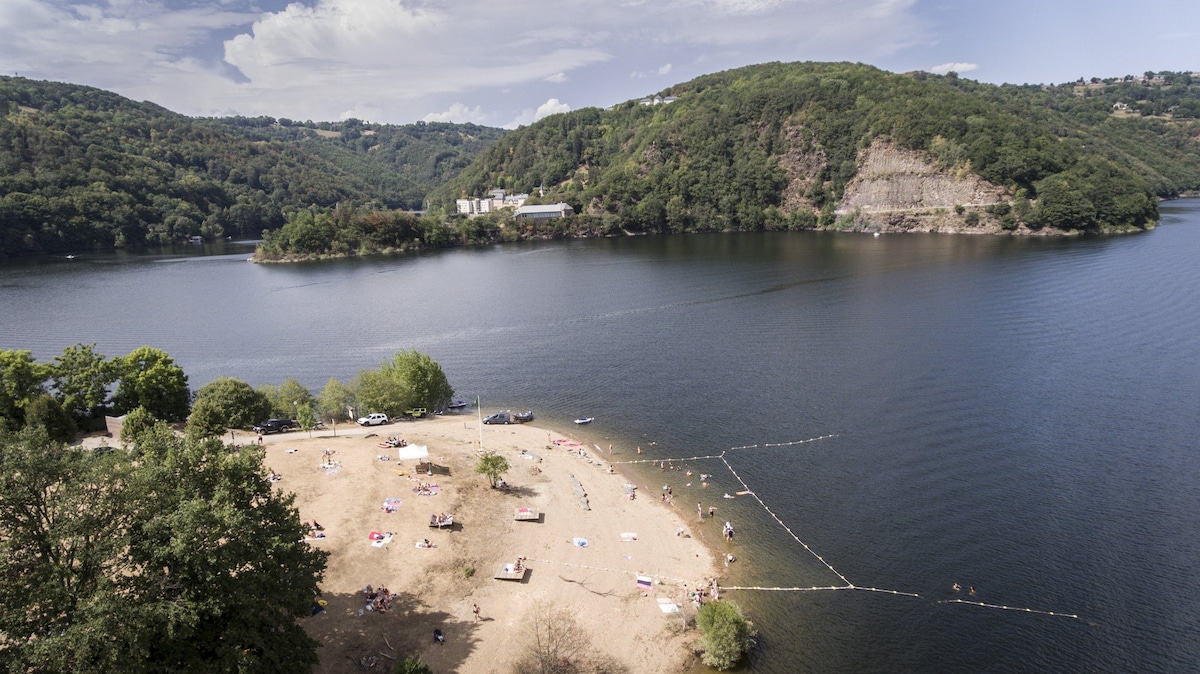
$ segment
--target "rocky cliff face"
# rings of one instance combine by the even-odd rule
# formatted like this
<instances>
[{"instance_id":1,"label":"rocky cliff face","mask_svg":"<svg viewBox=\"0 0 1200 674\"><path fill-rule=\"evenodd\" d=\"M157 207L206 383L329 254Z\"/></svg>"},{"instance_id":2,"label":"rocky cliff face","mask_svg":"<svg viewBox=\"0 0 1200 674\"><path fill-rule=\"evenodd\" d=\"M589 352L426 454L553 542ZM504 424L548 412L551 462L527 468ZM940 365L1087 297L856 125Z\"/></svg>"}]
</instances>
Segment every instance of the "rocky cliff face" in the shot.
<instances>
[{"instance_id":1,"label":"rocky cliff face","mask_svg":"<svg viewBox=\"0 0 1200 674\"><path fill-rule=\"evenodd\" d=\"M1013 205L1013 196L1005 188L988 182L964 167L947 169L939 168L928 153L900 148L885 139L878 138L859 153L855 177L848 183L837 206L837 222L820 228L842 230L878 232L936 232L1041 235L1062 234L1049 228L1032 230L1019 223L1012 230L1005 230L991 207L1001 204ZM789 213L817 210L809 196L827 165L827 155L801 127L788 131L789 151L779 157L780 165L789 177L783 196L782 211Z\"/></svg>"},{"instance_id":2,"label":"rocky cliff face","mask_svg":"<svg viewBox=\"0 0 1200 674\"><path fill-rule=\"evenodd\" d=\"M858 226L853 228L874 231L941 231L995 233L1002 231L998 220L983 209L1001 203L1011 203L1013 197L1004 188L990 183L967 170L939 169L926 153L898 148L886 140L876 138L870 146L859 153L857 175L846 187L838 211L843 219L852 218Z\"/></svg>"}]
</instances>

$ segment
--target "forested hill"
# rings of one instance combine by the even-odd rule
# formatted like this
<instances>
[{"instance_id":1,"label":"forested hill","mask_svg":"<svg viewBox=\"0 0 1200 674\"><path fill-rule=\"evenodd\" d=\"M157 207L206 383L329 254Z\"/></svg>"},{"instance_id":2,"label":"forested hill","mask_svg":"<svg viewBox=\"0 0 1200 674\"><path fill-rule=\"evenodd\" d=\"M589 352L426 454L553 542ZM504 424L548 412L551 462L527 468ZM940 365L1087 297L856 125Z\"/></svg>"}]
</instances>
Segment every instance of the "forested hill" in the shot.
<instances>
[{"instance_id":1,"label":"forested hill","mask_svg":"<svg viewBox=\"0 0 1200 674\"><path fill-rule=\"evenodd\" d=\"M1058 87L985 85L951 75L892 74L867 66L842 63L771 63L704 76L660 92L661 100L630 101L606 110L591 108L555 115L507 135L451 183L431 195L431 201L449 207L456 196L499 188L545 195L533 201L570 203L593 233L809 228L914 229L950 231L1105 231L1142 229L1157 220L1157 197L1200 189L1197 88L1186 74L1075 83Z\"/></svg>"},{"instance_id":2,"label":"forested hill","mask_svg":"<svg viewBox=\"0 0 1200 674\"><path fill-rule=\"evenodd\" d=\"M366 124L357 120L318 124L268 118L197 119L179 115L151 103L131 101L113 93L84 86L0 76L0 256L118 246L177 242L192 237L253 237L284 224L286 213L311 206L330 207L342 202L408 209L420 208L426 194L461 171L480 152L503 135L503 130L467 124L424 123L402 126Z\"/></svg>"}]
</instances>

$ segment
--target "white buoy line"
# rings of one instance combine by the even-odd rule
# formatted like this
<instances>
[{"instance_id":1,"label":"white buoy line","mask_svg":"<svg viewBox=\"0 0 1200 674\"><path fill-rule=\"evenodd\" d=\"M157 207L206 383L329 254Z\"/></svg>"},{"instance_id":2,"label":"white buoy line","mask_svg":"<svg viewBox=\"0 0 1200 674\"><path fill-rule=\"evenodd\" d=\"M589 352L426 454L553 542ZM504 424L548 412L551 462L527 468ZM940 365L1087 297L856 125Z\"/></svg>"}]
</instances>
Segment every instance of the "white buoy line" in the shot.
<instances>
[{"instance_id":1,"label":"white buoy line","mask_svg":"<svg viewBox=\"0 0 1200 674\"><path fill-rule=\"evenodd\" d=\"M783 443L767 443L732 447L716 455L708 455L680 458L631 460L610 462L616 464L673 463L688 461L717 459L721 461L743 488L738 495L748 495L754 498L767 513L799 544L845 584L838 586L780 587L752 586L720 586L721 590L789 592L841 591L848 590L870 592L915 598L922 598L919 593L891 589L859 586L850 581L797 535L747 484L727 460L726 455L729 451L786 447L800 445L837 437L835 433L802 440ZM936 600L934 604L961 604L984 608L1081 620L1078 614L958 599Z\"/></svg>"}]
</instances>

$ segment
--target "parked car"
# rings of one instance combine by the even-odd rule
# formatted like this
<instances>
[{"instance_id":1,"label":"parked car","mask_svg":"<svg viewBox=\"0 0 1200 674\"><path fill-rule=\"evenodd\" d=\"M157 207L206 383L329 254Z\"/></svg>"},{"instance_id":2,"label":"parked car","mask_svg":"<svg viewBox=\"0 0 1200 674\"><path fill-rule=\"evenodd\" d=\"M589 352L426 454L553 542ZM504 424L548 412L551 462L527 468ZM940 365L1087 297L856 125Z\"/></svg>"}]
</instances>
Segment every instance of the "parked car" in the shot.
<instances>
[{"instance_id":1,"label":"parked car","mask_svg":"<svg viewBox=\"0 0 1200 674\"><path fill-rule=\"evenodd\" d=\"M295 420L273 418L265 421L253 427L253 430L264 434L289 431L299 426Z\"/></svg>"},{"instance_id":2,"label":"parked car","mask_svg":"<svg viewBox=\"0 0 1200 674\"><path fill-rule=\"evenodd\" d=\"M382 413L372 413L360 418L357 421L358 424L365 426L383 425L389 423L389 419L387 415Z\"/></svg>"},{"instance_id":3,"label":"parked car","mask_svg":"<svg viewBox=\"0 0 1200 674\"><path fill-rule=\"evenodd\" d=\"M513 423L512 416L509 412L498 412L482 419L484 424L509 424Z\"/></svg>"}]
</instances>

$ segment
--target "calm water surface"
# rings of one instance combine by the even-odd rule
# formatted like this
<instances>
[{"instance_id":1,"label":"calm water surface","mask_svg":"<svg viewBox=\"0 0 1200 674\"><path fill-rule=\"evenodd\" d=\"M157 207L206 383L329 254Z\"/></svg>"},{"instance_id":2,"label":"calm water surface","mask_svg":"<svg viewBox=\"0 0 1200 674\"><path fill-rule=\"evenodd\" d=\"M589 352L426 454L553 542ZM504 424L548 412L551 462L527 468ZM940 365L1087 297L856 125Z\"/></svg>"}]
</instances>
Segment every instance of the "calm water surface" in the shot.
<instances>
[{"instance_id":1,"label":"calm water surface","mask_svg":"<svg viewBox=\"0 0 1200 674\"><path fill-rule=\"evenodd\" d=\"M750 668L753 672L1200 671L1200 266L1200 202L1165 204L1163 225L1139 236L1057 241L926 235L739 234L520 244L398 258L277 266L249 265L245 246L178 254L100 255L0 266L0 348L29 348L42 360L77 342L95 342L109 356L149 343L172 354L197 386L223 374L261 385L293 376L313 388L376 366L397 350L415 348L439 360L461 397L482 396L485 410L532 408L551 425L584 414L597 417L586 436L634 459L635 444L659 459L834 435L811 444L734 450L726 456L741 476L809 547L853 584L920 594L918 598L858 591L732 592L763 631ZM739 529L730 584L799 587L843 584L749 499L714 498L741 488L719 461L691 463L691 469L716 474L708 490L682 488L685 477L645 467L646 484L670 479L685 512L696 499L715 504ZM950 603L954 583L976 587L979 602L1079 615L1076 619Z\"/></svg>"}]
</instances>

